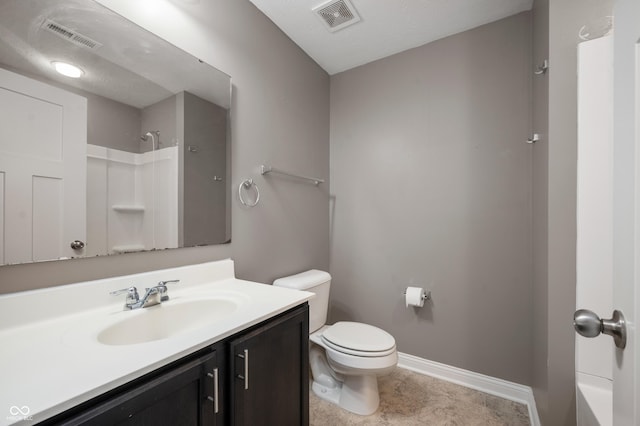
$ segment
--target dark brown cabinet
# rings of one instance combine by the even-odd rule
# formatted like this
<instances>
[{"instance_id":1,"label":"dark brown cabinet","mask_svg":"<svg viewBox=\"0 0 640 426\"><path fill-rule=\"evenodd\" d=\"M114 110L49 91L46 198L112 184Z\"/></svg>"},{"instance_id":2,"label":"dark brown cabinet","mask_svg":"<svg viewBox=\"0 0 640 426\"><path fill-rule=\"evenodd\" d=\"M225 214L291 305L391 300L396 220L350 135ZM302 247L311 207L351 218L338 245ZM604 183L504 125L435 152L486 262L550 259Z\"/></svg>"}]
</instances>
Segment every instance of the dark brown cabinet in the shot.
<instances>
[{"instance_id":1,"label":"dark brown cabinet","mask_svg":"<svg viewBox=\"0 0 640 426\"><path fill-rule=\"evenodd\" d=\"M154 378L134 386L123 392L96 403L91 407L72 417L52 422L68 425L102 425L106 426L123 424L135 426L140 425L218 425L218 413L215 412L216 398L219 394L216 385L219 369L216 350L162 373Z\"/></svg>"},{"instance_id":2,"label":"dark brown cabinet","mask_svg":"<svg viewBox=\"0 0 640 426\"><path fill-rule=\"evenodd\" d=\"M307 311L293 311L288 314L230 341L230 348L233 376L231 389L232 425L260 426L283 425L308 425L308 328Z\"/></svg>"},{"instance_id":3,"label":"dark brown cabinet","mask_svg":"<svg viewBox=\"0 0 640 426\"><path fill-rule=\"evenodd\" d=\"M175 362L41 423L45 425L138 425L161 426L277 425L308 425L308 307L306 303L288 311Z\"/></svg>"}]
</instances>

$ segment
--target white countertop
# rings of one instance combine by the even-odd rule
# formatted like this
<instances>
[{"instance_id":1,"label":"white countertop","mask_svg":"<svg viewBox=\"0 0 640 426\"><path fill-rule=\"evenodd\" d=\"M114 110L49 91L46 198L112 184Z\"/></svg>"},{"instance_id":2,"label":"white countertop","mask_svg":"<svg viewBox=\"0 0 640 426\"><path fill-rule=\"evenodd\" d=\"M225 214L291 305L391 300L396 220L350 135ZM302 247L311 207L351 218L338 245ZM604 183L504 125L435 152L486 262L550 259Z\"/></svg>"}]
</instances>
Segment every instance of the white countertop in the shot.
<instances>
[{"instance_id":1,"label":"white countertop","mask_svg":"<svg viewBox=\"0 0 640 426\"><path fill-rule=\"evenodd\" d=\"M0 296L0 425L41 421L234 334L246 328L303 303L313 297L313 293L298 291L235 279L231 259L197 265L82 283L48 289L16 293ZM98 333L106 327L136 315L145 315L145 309L158 309L194 300L202 300L210 298L227 298L237 304L236 310L212 322L203 317L203 323L172 337L143 343L124 345L105 345L97 340ZM158 306L130 311L123 311L125 295L109 297L108 292L136 284L142 296L145 286L149 287L160 281L180 278L180 283L169 287L170 300Z\"/></svg>"}]
</instances>

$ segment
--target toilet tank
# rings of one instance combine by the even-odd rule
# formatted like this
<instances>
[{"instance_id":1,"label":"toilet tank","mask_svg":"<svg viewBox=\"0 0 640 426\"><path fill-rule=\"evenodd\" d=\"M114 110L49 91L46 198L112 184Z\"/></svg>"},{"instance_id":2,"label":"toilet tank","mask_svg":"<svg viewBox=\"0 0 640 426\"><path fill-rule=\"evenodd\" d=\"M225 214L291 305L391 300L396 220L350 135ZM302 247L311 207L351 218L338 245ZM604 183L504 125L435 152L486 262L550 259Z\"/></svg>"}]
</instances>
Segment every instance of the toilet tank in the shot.
<instances>
[{"instance_id":1,"label":"toilet tank","mask_svg":"<svg viewBox=\"0 0 640 426\"><path fill-rule=\"evenodd\" d=\"M328 306L331 277L328 272L317 270L310 270L298 274L276 279L273 283L273 285L287 288L312 292L316 295L313 299L309 300L309 332L312 333L319 329L326 323Z\"/></svg>"}]
</instances>

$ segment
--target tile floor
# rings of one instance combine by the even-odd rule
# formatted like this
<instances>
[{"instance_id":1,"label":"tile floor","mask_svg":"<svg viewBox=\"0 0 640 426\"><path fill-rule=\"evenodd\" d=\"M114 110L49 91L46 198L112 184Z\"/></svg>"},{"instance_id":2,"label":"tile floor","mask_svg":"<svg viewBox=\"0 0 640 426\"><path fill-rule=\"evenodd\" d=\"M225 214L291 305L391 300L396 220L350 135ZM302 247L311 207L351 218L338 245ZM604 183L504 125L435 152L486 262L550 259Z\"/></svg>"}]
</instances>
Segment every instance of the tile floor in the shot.
<instances>
[{"instance_id":1,"label":"tile floor","mask_svg":"<svg viewBox=\"0 0 640 426\"><path fill-rule=\"evenodd\" d=\"M314 393L310 390L310 426L348 426L355 425L386 426L391 425L414 426L420 425L451 426L530 426L527 405L517 403L397 367L391 374L379 378L380 406L377 412L370 416L361 416L350 413L317 397Z\"/></svg>"}]
</instances>

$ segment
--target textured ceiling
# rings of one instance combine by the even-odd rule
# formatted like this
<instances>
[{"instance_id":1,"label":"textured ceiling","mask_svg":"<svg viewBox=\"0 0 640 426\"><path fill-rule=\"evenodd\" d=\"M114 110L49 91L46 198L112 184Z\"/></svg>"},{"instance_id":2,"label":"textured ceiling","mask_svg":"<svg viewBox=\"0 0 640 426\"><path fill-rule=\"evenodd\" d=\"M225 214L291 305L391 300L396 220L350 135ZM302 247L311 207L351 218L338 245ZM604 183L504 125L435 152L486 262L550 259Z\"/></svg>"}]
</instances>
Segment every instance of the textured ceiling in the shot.
<instances>
[{"instance_id":1,"label":"textured ceiling","mask_svg":"<svg viewBox=\"0 0 640 426\"><path fill-rule=\"evenodd\" d=\"M358 23L333 33L329 32L318 17L311 10L327 0L249 0L259 9L324 69L331 75L426 43L531 9L533 0L350 0L362 19Z\"/></svg>"},{"instance_id":2,"label":"textured ceiling","mask_svg":"<svg viewBox=\"0 0 640 426\"><path fill-rule=\"evenodd\" d=\"M139 108L148 106L182 91L186 91L227 108L230 103L228 76L91 0L0 0L0 66L33 77L40 77L74 87ZM97 49L88 49L84 46L79 46L42 28L42 24L48 20L101 43ZM84 70L83 78L73 79L56 74L51 65L51 61L65 61L76 65Z\"/></svg>"}]
</instances>

